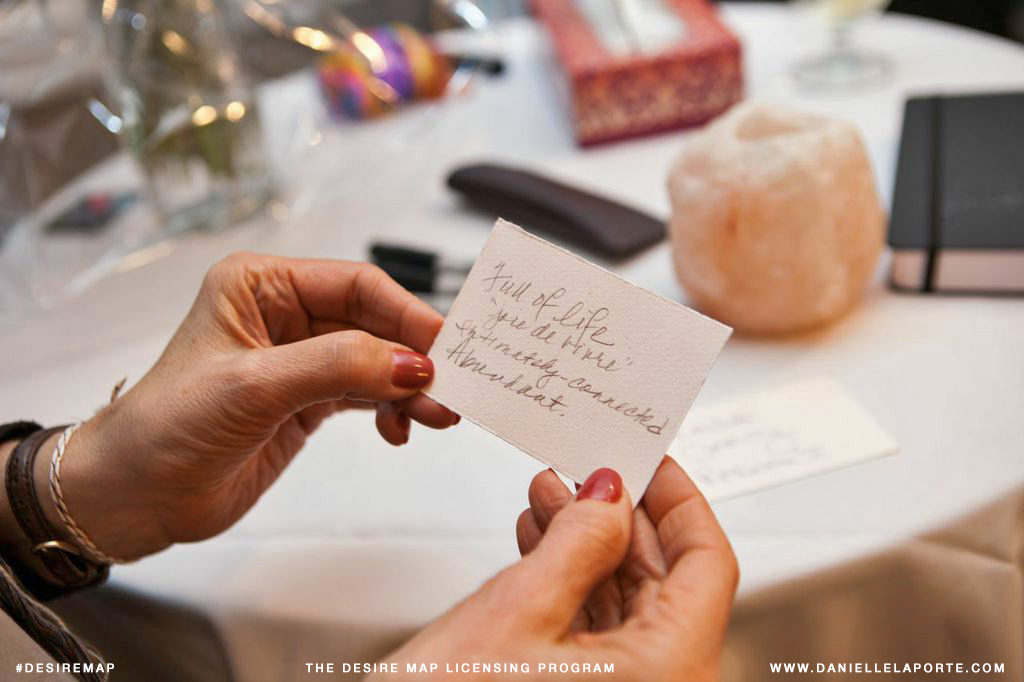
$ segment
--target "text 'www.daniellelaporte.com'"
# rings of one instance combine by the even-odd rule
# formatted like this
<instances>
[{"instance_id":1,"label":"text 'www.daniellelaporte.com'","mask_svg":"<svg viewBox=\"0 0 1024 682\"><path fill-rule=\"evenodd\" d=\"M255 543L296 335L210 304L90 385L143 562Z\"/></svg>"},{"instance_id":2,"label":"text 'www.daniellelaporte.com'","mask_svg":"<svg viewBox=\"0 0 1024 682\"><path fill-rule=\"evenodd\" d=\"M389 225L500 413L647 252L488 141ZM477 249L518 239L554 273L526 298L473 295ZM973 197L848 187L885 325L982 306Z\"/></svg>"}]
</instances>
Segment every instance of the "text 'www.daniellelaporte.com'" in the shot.
<instances>
[{"instance_id":1,"label":"text 'www.daniellelaporte.com'","mask_svg":"<svg viewBox=\"0 0 1024 682\"><path fill-rule=\"evenodd\" d=\"M983 674L1005 674L1005 662L906 662L902 663L892 662L769 662L770 673L789 674L887 674L891 675L902 674L924 675L937 674L943 675L954 674L976 675Z\"/></svg>"}]
</instances>

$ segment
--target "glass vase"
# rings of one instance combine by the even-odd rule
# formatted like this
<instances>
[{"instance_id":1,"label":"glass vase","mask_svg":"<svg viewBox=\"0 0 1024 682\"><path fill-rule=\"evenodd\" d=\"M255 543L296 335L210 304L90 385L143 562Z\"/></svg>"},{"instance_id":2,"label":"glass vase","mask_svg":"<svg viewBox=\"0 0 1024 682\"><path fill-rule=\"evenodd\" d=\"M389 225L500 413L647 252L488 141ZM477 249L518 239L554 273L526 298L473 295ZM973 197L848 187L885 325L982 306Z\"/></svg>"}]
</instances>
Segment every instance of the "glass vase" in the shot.
<instances>
[{"instance_id":1,"label":"glass vase","mask_svg":"<svg viewBox=\"0 0 1024 682\"><path fill-rule=\"evenodd\" d=\"M244 73L227 27L221 0L104 0L102 9L104 31L111 58L111 85L120 100L124 142L142 168L144 191L168 232L200 228L216 230L251 214L266 204L271 190L254 90Z\"/></svg>"}]
</instances>

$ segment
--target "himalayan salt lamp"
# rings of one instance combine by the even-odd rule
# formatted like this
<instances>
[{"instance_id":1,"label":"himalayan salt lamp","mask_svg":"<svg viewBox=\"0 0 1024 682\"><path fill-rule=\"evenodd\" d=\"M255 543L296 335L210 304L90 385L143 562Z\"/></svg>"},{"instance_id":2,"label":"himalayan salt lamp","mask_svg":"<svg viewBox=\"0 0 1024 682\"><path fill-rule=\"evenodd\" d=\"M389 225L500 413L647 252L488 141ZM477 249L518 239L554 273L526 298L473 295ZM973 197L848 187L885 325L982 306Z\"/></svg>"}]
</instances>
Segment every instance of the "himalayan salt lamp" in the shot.
<instances>
[{"instance_id":1,"label":"himalayan salt lamp","mask_svg":"<svg viewBox=\"0 0 1024 682\"><path fill-rule=\"evenodd\" d=\"M789 111L769 104L749 103L738 106L704 130L694 134L672 168L668 182L672 205L670 232L677 275L696 305L708 314L744 332L764 334L789 332L814 327L835 319L854 306L872 273L883 244L885 220L862 139L851 124L825 117Z\"/></svg>"}]
</instances>

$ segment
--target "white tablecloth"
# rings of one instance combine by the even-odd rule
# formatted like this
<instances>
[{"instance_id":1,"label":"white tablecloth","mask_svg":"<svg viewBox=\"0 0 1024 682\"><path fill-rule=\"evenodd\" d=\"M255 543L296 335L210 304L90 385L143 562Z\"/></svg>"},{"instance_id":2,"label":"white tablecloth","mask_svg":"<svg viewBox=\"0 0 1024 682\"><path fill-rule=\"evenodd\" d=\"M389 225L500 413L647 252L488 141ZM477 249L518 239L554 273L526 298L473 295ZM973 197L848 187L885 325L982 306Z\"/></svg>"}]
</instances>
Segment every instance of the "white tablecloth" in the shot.
<instances>
[{"instance_id":1,"label":"white tablecloth","mask_svg":"<svg viewBox=\"0 0 1024 682\"><path fill-rule=\"evenodd\" d=\"M257 221L222 234L190 236L161 260L101 281L76 299L0 323L0 416L55 422L88 415L123 374L134 380L147 370L187 309L206 267L231 250L246 248L296 255L364 259L368 242L379 238L442 249L453 256L473 257L487 236L490 219L462 209L443 186L444 172L462 161L493 159L521 164L667 215L666 171L687 133L676 133L584 151L575 148L543 42L534 25L523 19L506 25L500 36L510 65L505 78L479 82L453 103L358 126L326 127L291 172L291 186L318 188L292 196L289 217ZM118 583L202 607L221 624L243 680L299 677L307 660L353 660L380 654L517 557L513 528L538 463L467 422L444 434L417 428L408 446L394 450L380 440L366 415L343 415L324 425L281 479L234 529L205 544L178 547L113 573ZM901 455L715 505L741 561L743 593L889 545L973 508L1024 482L1024 300L900 295L885 290L881 271L862 306L830 329L782 340L732 339L711 374L699 403L716 401L742 391L820 375L838 377L901 444ZM743 39L749 95L849 118L864 132L883 196L891 194L903 99L911 93L1024 89L1024 47L940 23L890 15L865 27L858 40L895 60L896 80L883 89L845 98L809 97L795 91L786 69L818 44L820 39L789 7L725 6L725 19ZM267 88L263 109L271 130L302 122L316 90L306 75ZM667 244L623 264L607 264L624 276L669 298L686 301L672 274ZM96 183L126 176L123 158L93 174Z\"/></svg>"}]
</instances>

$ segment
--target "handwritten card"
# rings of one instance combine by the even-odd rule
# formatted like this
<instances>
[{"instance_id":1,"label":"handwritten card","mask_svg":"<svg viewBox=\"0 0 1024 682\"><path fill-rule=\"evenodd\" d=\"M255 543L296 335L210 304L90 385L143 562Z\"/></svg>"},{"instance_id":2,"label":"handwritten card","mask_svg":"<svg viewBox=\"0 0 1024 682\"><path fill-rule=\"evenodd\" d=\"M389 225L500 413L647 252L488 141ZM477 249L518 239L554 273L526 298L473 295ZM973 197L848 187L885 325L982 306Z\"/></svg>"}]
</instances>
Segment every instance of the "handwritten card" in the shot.
<instances>
[{"instance_id":1,"label":"handwritten card","mask_svg":"<svg viewBox=\"0 0 1024 682\"><path fill-rule=\"evenodd\" d=\"M435 365L435 379L427 395L580 483L597 468L608 466L619 472L634 503L639 501L732 329L636 286L505 221L498 221L453 305L429 354Z\"/></svg>"},{"instance_id":2,"label":"handwritten card","mask_svg":"<svg viewBox=\"0 0 1024 682\"><path fill-rule=\"evenodd\" d=\"M684 468L709 500L717 500L741 495L895 453L899 446L837 382L825 379L815 379L768 391L747 395L720 405L697 409L689 416L669 452Z\"/></svg>"}]
</instances>

